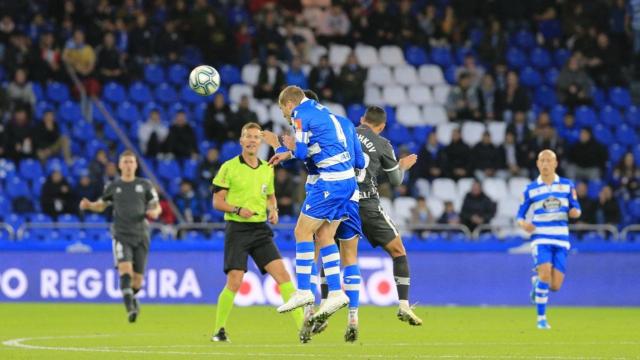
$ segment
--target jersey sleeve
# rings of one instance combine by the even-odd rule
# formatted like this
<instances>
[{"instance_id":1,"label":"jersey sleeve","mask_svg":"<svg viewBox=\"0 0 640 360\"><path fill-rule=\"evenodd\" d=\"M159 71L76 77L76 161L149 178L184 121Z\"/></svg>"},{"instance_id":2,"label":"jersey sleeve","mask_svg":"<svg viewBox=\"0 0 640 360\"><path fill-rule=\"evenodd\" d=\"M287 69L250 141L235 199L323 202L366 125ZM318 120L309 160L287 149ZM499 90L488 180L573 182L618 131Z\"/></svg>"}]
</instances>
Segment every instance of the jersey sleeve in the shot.
<instances>
[{"instance_id":1,"label":"jersey sleeve","mask_svg":"<svg viewBox=\"0 0 640 360\"><path fill-rule=\"evenodd\" d=\"M310 120L303 117L295 117L293 121L294 121L294 125L296 142L296 147L293 152L294 157L304 160L307 156L308 152L308 147L310 136Z\"/></svg>"},{"instance_id":2,"label":"jersey sleeve","mask_svg":"<svg viewBox=\"0 0 640 360\"><path fill-rule=\"evenodd\" d=\"M399 169L399 164L396 158L393 148L389 142L386 142L383 150L381 154L380 162L383 170L388 173L393 171Z\"/></svg>"},{"instance_id":3,"label":"jersey sleeve","mask_svg":"<svg viewBox=\"0 0 640 360\"><path fill-rule=\"evenodd\" d=\"M570 183L569 204L569 209L575 208L581 211L581 207L579 202L578 199L577 194L574 183L572 182Z\"/></svg>"},{"instance_id":4,"label":"jersey sleeve","mask_svg":"<svg viewBox=\"0 0 640 360\"><path fill-rule=\"evenodd\" d=\"M112 181L105 186L103 193L99 200L101 200L106 203L109 204L113 201L113 198L115 190L115 186Z\"/></svg>"},{"instance_id":5,"label":"jersey sleeve","mask_svg":"<svg viewBox=\"0 0 640 360\"><path fill-rule=\"evenodd\" d=\"M221 167L216 175L212 181L214 188L214 192L222 190L228 190L230 186L229 169L228 163L224 163Z\"/></svg>"},{"instance_id":6,"label":"jersey sleeve","mask_svg":"<svg viewBox=\"0 0 640 360\"><path fill-rule=\"evenodd\" d=\"M269 179L267 183L267 190L266 194L269 195L273 195L275 192L274 183L275 179L274 170L272 167L268 167L269 171Z\"/></svg>"},{"instance_id":7,"label":"jersey sleeve","mask_svg":"<svg viewBox=\"0 0 640 360\"><path fill-rule=\"evenodd\" d=\"M529 192L527 187L523 193L522 200L521 204L520 204L516 219L516 221L524 221L526 217L526 215L531 205L531 200L529 196Z\"/></svg>"},{"instance_id":8,"label":"jersey sleeve","mask_svg":"<svg viewBox=\"0 0 640 360\"><path fill-rule=\"evenodd\" d=\"M147 180L146 182L145 180L146 186L145 197L147 204L151 204L159 202L159 197L157 192L155 188L151 182Z\"/></svg>"}]
</instances>

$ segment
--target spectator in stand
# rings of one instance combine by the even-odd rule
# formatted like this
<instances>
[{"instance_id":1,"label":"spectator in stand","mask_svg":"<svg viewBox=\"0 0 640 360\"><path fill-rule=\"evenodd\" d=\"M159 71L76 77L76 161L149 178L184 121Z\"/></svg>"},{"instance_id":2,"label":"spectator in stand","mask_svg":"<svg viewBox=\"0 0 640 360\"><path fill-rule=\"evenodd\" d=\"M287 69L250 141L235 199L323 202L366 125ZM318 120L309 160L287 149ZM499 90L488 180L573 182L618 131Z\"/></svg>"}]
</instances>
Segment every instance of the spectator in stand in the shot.
<instances>
[{"instance_id":1,"label":"spectator in stand","mask_svg":"<svg viewBox=\"0 0 640 360\"><path fill-rule=\"evenodd\" d=\"M102 188L92 181L88 169L81 172L79 181L74 188L75 201L73 207L74 208L79 209L79 203L82 198L93 199L99 198L102 194Z\"/></svg>"},{"instance_id":2,"label":"spectator in stand","mask_svg":"<svg viewBox=\"0 0 640 360\"><path fill-rule=\"evenodd\" d=\"M262 23L258 27L256 43L258 46L260 60L264 60L268 55L269 53L280 55L283 49L284 40L278 29L277 16L274 10L267 10L264 14Z\"/></svg>"},{"instance_id":3,"label":"spectator in stand","mask_svg":"<svg viewBox=\"0 0 640 360\"><path fill-rule=\"evenodd\" d=\"M244 65L248 63L252 60L254 56L253 49L253 38L250 32L247 24L244 22L239 25L237 30L234 35L235 42L237 50L236 58L239 65Z\"/></svg>"},{"instance_id":4,"label":"spectator in stand","mask_svg":"<svg viewBox=\"0 0 640 360\"><path fill-rule=\"evenodd\" d=\"M252 122L258 123L259 121L256 113L250 109L250 101L248 96L243 95L238 103L238 107L232 118L232 122L229 126L230 139L239 139L241 135L241 131L243 126L247 123Z\"/></svg>"},{"instance_id":5,"label":"spectator in stand","mask_svg":"<svg viewBox=\"0 0 640 360\"><path fill-rule=\"evenodd\" d=\"M31 41L23 32L15 31L10 34L8 42L2 42L3 45L6 44L3 56L3 64L7 73L12 74L19 68L29 68L30 62L32 57L31 48Z\"/></svg>"},{"instance_id":6,"label":"spectator in stand","mask_svg":"<svg viewBox=\"0 0 640 360\"><path fill-rule=\"evenodd\" d=\"M471 174L471 151L468 145L463 142L462 139L460 130L457 128L452 131L451 143L445 147L443 151L445 157L444 163L447 167L446 172L446 176L457 180L464 177L469 177Z\"/></svg>"},{"instance_id":7,"label":"spectator in stand","mask_svg":"<svg viewBox=\"0 0 640 360\"><path fill-rule=\"evenodd\" d=\"M525 113L529 111L531 107L531 101L527 90L519 84L519 78L516 72L512 71L508 71L506 78L506 86L503 90L499 90L496 94L495 105L495 110L496 116L506 122L510 122L516 112L521 112Z\"/></svg>"},{"instance_id":8,"label":"spectator in stand","mask_svg":"<svg viewBox=\"0 0 640 360\"><path fill-rule=\"evenodd\" d=\"M197 141L195 133L192 127L187 121L186 115L184 111L178 111L175 116L173 124L169 127L169 134L166 140L166 147L168 152L172 154L177 158L180 159L188 157L197 158L198 156Z\"/></svg>"},{"instance_id":9,"label":"spectator in stand","mask_svg":"<svg viewBox=\"0 0 640 360\"><path fill-rule=\"evenodd\" d=\"M492 64L502 61L507 48L507 37L506 32L502 30L502 25L498 19L494 18L490 20L488 28L481 40L478 50L479 58L486 64Z\"/></svg>"},{"instance_id":10,"label":"spectator in stand","mask_svg":"<svg viewBox=\"0 0 640 360\"><path fill-rule=\"evenodd\" d=\"M42 121L36 127L34 131L34 140L36 149L36 153L41 162L45 162L50 157L58 155L62 155L68 165L73 164L73 159L70 147L70 141L68 137L60 133L59 127L56 121L54 113L52 110L47 110L43 115Z\"/></svg>"},{"instance_id":11,"label":"spectator in stand","mask_svg":"<svg viewBox=\"0 0 640 360\"><path fill-rule=\"evenodd\" d=\"M563 104L571 108L572 109L579 105L586 105L591 104L592 100L591 90L592 92L593 82L586 72L581 68L578 55L572 55L569 59L566 65L560 73L557 80L558 100Z\"/></svg>"},{"instance_id":12,"label":"spectator in stand","mask_svg":"<svg viewBox=\"0 0 640 360\"><path fill-rule=\"evenodd\" d=\"M309 75L309 83L310 89L314 91L320 98L322 100L330 101L334 99L334 94L333 89L336 84L335 75L332 68L329 63L328 57L324 55L320 57L318 65L312 69Z\"/></svg>"},{"instance_id":13,"label":"spectator in stand","mask_svg":"<svg viewBox=\"0 0 640 360\"><path fill-rule=\"evenodd\" d=\"M114 181L118 178L119 178L119 172L117 164L114 162L110 161L106 164L104 174L102 181L103 184L107 184Z\"/></svg>"},{"instance_id":14,"label":"spectator in stand","mask_svg":"<svg viewBox=\"0 0 640 360\"><path fill-rule=\"evenodd\" d=\"M304 89L308 87L307 79L305 74L303 70L301 61L299 57L294 57L291 62L289 69L286 75L286 81L287 85L294 85Z\"/></svg>"},{"instance_id":15,"label":"spectator in stand","mask_svg":"<svg viewBox=\"0 0 640 360\"><path fill-rule=\"evenodd\" d=\"M226 29L225 19L221 16L210 12L206 14L206 25L205 32L202 36L202 39L199 43L200 48L205 58L210 63L216 65L221 65L227 63L231 60L233 53L229 52L229 48L230 38Z\"/></svg>"},{"instance_id":16,"label":"spectator in stand","mask_svg":"<svg viewBox=\"0 0 640 360\"><path fill-rule=\"evenodd\" d=\"M138 138L141 151L145 156L154 157L163 151L163 144L167 137L169 132L168 128L162 121L158 109L154 109L149 112L149 117L145 123L141 124L138 130Z\"/></svg>"},{"instance_id":17,"label":"spectator in stand","mask_svg":"<svg viewBox=\"0 0 640 360\"><path fill-rule=\"evenodd\" d=\"M393 28L393 22L387 10L388 4L386 0L375 1L374 9L373 12L368 15L368 19L370 34L364 34L368 43L378 47L387 44L392 43L396 33L396 29Z\"/></svg>"},{"instance_id":18,"label":"spectator in stand","mask_svg":"<svg viewBox=\"0 0 640 360\"><path fill-rule=\"evenodd\" d=\"M340 4L334 2L328 11L324 12L317 29L317 39L319 43L326 46L330 43L345 43L347 35L351 26L350 21L343 8Z\"/></svg>"},{"instance_id":19,"label":"spectator in stand","mask_svg":"<svg viewBox=\"0 0 640 360\"><path fill-rule=\"evenodd\" d=\"M73 33L73 37L67 41L62 55L63 59L77 74L82 81L88 95L91 96L98 96L100 89L100 85L94 77L94 73L96 62L96 55L92 47L85 42L85 35L83 31L77 28Z\"/></svg>"},{"instance_id":20,"label":"spectator in stand","mask_svg":"<svg viewBox=\"0 0 640 360\"><path fill-rule=\"evenodd\" d=\"M597 204L595 201L588 197L588 188L586 183L581 181L576 184L576 193L582 212L580 218L576 222L580 224L596 224L596 218Z\"/></svg>"},{"instance_id":21,"label":"spectator in stand","mask_svg":"<svg viewBox=\"0 0 640 360\"><path fill-rule=\"evenodd\" d=\"M64 77L64 74L62 70L62 58L60 50L56 45L54 35L50 32L44 32L40 38L38 52L35 59L35 65L31 67L32 79L42 83L52 80L57 81L62 81Z\"/></svg>"},{"instance_id":22,"label":"spectator in stand","mask_svg":"<svg viewBox=\"0 0 640 360\"><path fill-rule=\"evenodd\" d=\"M27 75L26 70L22 68L18 68L14 75L14 80L10 82L7 88L7 92L11 105L11 109L22 108L28 108L32 112L35 106L36 98L31 83L27 79Z\"/></svg>"},{"instance_id":23,"label":"spectator in stand","mask_svg":"<svg viewBox=\"0 0 640 360\"><path fill-rule=\"evenodd\" d=\"M508 76L508 69L504 61L499 61L494 65L493 74L496 85L497 91L503 91L507 88L508 80L507 82ZM502 114L498 113L497 107L495 110L497 114L497 119L502 119ZM496 96L497 98L497 93Z\"/></svg>"},{"instance_id":24,"label":"spectator in stand","mask_svg":"<svg viewBox=\"0 0 640 360\"><path fill-rule=\"evenodd\" d=\"M536 131L536 135L529 146L529 163L530 173L537 174L537 168L535 164L538 155L542 150L549 149L555 152L559 160L560 159L564 159L565 150L563 141L557 135L556 131L551 125L547 113L541 113Z\"/></svg>"},{"instance_id":25,"label":"spectator in stand","mask_svg":"<svg viewBox=\"0 0 640 360\"><path fill-rule=\"evenodd\" d=\"M445 107L446 107L449 118L456 121L473 120L480 120L482 116L480 106L480 100L477 89L472 86L472 79L470 73L462 72L458 77L458 83L449 93Z\"/></svg>"},{"instance_id":26,"label":"spectator in stand","mask_svg":"<svg viewBox=\"0 0 640 360\"><path fill-rule=\"evenodd\" d=\"M478 88L482 82L483 78L485 72L484 69L476 64L475 58L472 54L468 54L464 56L464 60L463 64L456 69L456 78L460 78L460 76L464 73L468 74L470 78L470 84L471 88Z\"/></svg>"},{"instance_id":27,"label":"spectator in stand","mask_svg":"<svg viewBox=\"0 0 640 360\"><path fill-rule=\"evenodd\" d=\"M285 57L287 61L290 61L297 57L304 63L306 61L308 54L308 48L305 37L300 34L296 29L295 24L293 20L287 20L284 25L283 32L284 43Z\"/></svg>"},{"instance_id":28,"label":"spectator in stand","mask_svg":"<svg viewBox=\"0 0 640 360\"><path fill-rule=\"evenodd\" d=\"M24 158L34 157L34 131L28 111L19 107L14 112L13 118L7 126L7 144L9 149L8 154L15 162L17 162Z\"/></svg>"},{"instance_id":29,"label":"spectator in stand","mask_svg":"<svg viewBox=\"0 0 640 360\"><path fill-rule=\"evenodd\" d=\"M513 122L506 127L506 132L514 134L516 143L520 144L528 142L532 140L532 134L526 119L526 115L523 111L519 111L514 113Z\"/></svg>"},{"instance_id":30,"label":"spectator in stand","mask_svg":"<svg viewBox=\"0 0 640 360\"><path fill-rule=\"evenodd\" d=\"M258 78L258 82L254 92L254 96L259 99L269 99L271 100L276 99L285 84L285 76L279 65L276 55L272 53L267 56L267 62L261 67Z\"/></svg>"},{"instance_id":31,"label":"spectator in stand","mask_svg":"<svg viewBox=\"0 0 640 360\"><path fill-rule=\"evenodd\" d=\"M434 223L435 221L431 212L427 205L425 197L419 196L417 199L416 205L411 210L411 216L409 220L409 225L419 228L424 225Z\"/></svg>"},{"instance_id":32,"label":"spectator in stand","mask_svg":"<svg viewBox=\"0 0 640 360\"><path fill-rule=\"evenodd\" d=\"M70 213L74 213L76 208L75 206L75 197L67 180L65 179L60 171L56 169L51 174L43 185L42 187L40 200L42 211L56 220L60 214Z\"/></svg>"},{"instance_id":33,"label":"spectator in stand","mask_svg":"<svg viewBox=\"0 0 640 360\"><path fill-rule=\"evenodd\" d=\"M410 175L411 183L413 183L420 178L431 180L443 176L445 165L445 155L443 151L443 146L438 141L436 131L432 131L428 136L427 141L418 153L418 158L416 164L410 169Z\"/></svg>"},{"instance_id":34,"label":"spectator in stand","mask_svg":"<svg viewBox=\"0 0 640 360\"><path fill-rule=\"evenodd\" d=\"M349 34L349 43L354 44L359 42L367 44L371 44L373 42L371 41L372 35L369 26L368 11L366 7L361 3L355 3L351 5L350 14L351 30Z\"/></svg>"},{"instance_id":35,"label":"spectator in stand","mask_svg":"<svg viewBox=\"0 0 640 360\"><path fill-rule=\"evenodd\" d=\"M599 194L598 202L597 203L596 220L598 224L606 224L613 225L617 227L620 223L621 217L620 207L617 201L613 198L613 194L612 190L610 186L604 186L601 190Z\"/></svg>"},{"instance_id":36,"label":"spectator in stand","mask_svg":"<svg viewBox=\"0 0 640 360\"><path fill-rule=\"evenodd\" d=\"M125 74L124 57L115 46L115 36L111 32L104 34L103 44L96 48L97 58L97 71L99 79L104 83L111 81L122 82L125 78Z\"/></svg>"},{"instance_id":37,"label":"spectator in stand","mask_svg":"<svg viewBox=\"0 0 640 360\"><path fill-rule=\"evenodd\" d=\"M105 176L106 167L109 161L106 151L104 149L100 149L95 153L94 157L89 164L89 175L92 182L96 184L101 188L104 186L103 180Z\"/></svg>"},{"instance_id":38,"label":"spectator in stand","mask_svg":"<svg viewBox=\"0 0 640 360\"><path fill-rule=\"evenodd\" d=\"M3 158L8 157L9 149L8 141L7 136L7 128L5 125L4 119L0 116L0 158ZM2 91L1 87L0 89L0 93ZM4 110L0 108L0 111Z\"/></svg>"},{"instance_id":39,"label":"spectator in stand","mask_svg":"<svg viewBox=\"0 0 640 360\"><path fill-rule=\"evenodd\" d=\"M577 143L580 139L580 135L581 131L580 127L578 127L575 121L575 117L572 112L567 112L563 118L563 123L561 127L560 125L559 132L560 136L566 141L568 145L573 145Z\"/></svg>"},{"instance_id":40,"label":"spectator in stand","mask_svg":"<svg viewBox=\"0 0 640 360\"><path fill-rule=\"evenodd\" d=\"M422 11L417 14L417 18L419 30L421 31L420 38L429 39L435 39L437 28L437 7L433 4L427 4ZM429 43L426 41L422 43L425 44Z\"/></svg>"},{"instance_id":41,"label":"spectator in stand","mask_svg":"<svg viewBox=\"0 0 640 360\"><path fill-rule=\"evenodd\" d=\"M640 170L636 165L634 154L629 151L618 163L613 171L612 178L612 182L617 194L626 200L640 196Z\"/></svg>"},{"instance_id":42,"label":"spectator in stand","mask_svg":"<svg viewBox=\"0 0 640 360\"><path fill-rule=\"evenodd\" d=\"M487 121L496 119L495 107L496 91L495 83L491 74L486 73L488 74L484 74L482 81L478 90L479 92L480 105L482 118L483 120Z\"/></svg>"},{"instance_id":43,"label":"spectator in stand","mask_svg":"<svg viewBox=\"0 0 640 360\"><path fill-rule=\"evenodd\" d=\"M359 104L363 102L364 96L364 85L367 75L365 69L361 67L354 52L351 52L347 58L346 64L342 66L338 79L339 87L339 97L342 103L347 104Z\"/></svg>"},{"instance_id":44,"label":"spectator in stand","mask_svg":"<svg viewBox=\"0 0 640 360\"><path fill-rule=\"evenodd\" d=\"M171 63L175 63L179 61L183 48L184 40L180 35L176 28L176 21L165 21L163 30L157 37L155 48L157 54L166 58Z\"/></svg>"},{"instance_id":45,"label":"spectator in stand","mask_svg":"<svg viewBox=\"0 0 640 360\"><path fill-rule=\"evenodd\" d=\"M147 17L143 12L139 12L135 17L135 26L132 27L128 34L128 53L132 60L135 67L140 68L135 70L139 71L146 64L151 63L153 56L153 50L154 42L153 33L151 27L149 26Z\"/></svg>"},{"instance_id":46,"label":"spectator in stand","mask_svg":"<svg viewBox=\"0 0 640 360\"><path fill-rule=\"evenodd\" d=\"M527 142L517 143L514 133L510 132L506 132L505 137L505 141L502 146L503 156L503 162L510 176L519 176L528 177L528 153Z\"/></svg>"},{"instance_id":47,"label":"spectator in stand","mask_svg":"<svg viewBox=\"0 0 640 360\"><path fill-rule=\"evenodd\" d=\"M594 79L596 84L604 89L615 85L625 85L621 78L621 67L622 67L620 50L610 43L608 35L602 32L597 35L596 44L591 51L585 54L586 69L592 79Z\"/></svg>"},{"instance_id":48,"label":"spectator in stand","mask_svg":"<svg viewBox=\"0 0 640 360\"><path fill-rule=\"evenodd\" d=\"M472 150L474 160L473 161L475 177L481 181L487 178L496 176L498 171L504 168L504 163L500 149L492 143L491 137L489 132L485 131L482 136L481 142L475 145Z\"/></svg>"},{"instance_id":49,"label":"spectator in stand","mask_svg":"<svg viewBox=\"0 0 640 360\"><path fill-rule=\"evenodd\" d=\"M453 202L449 201L444 201L444 210L437 222L439 224L457 225L460 224L460 216L455 210Z\"/></svg>"},{"instance_id":50,"label":"spectator in stand","mask_svg":"<svg viewBox=\"0 0 640 360\"><path fill-rule=\"evenodd\" d=\"M399 7L397 15L391 18L394 23L393 27L396 31L397 36L394 42L399 44L403 47L415 44L417 42L418 34L418 27L416 17L412 12L412 1L408 0L401 0L398 6Z\"/></svg>"},{"instance_id":51,"label":"spectator in stand","mask_svg":"<svg viewBox=\"0 0 640 360\"><path fill-rule=\"evenodd\" d=\"M600 179L606 163L608 156L606 148L595 140L592 135L591 130L587 128L583 128L580 132L580 138L578 143L569 148L568 153L569 164L566 168L566 176L572 179L591 180L596 179Z\"/></svg>"},{"instance_id":52,"label":"spectator in stand","mask_svg":"<svg viewBox=\"0 0 640 360\"><path fill-rule=\"evenodd\" d=\"M472 232L478 225L488 224L494 216L496 211L496 205L483 191L480 182L476 181L473 182L470 192L466 195L464 199L460 216L463 224L467 226Z\"/></svg>"},{"instance_id":53,"label":"spectator in stand","mask_svg":"<svg viewBox=\"0 0 640 360\"><path fill-rule=\"evenodd\" d=\"M225 101L225 96L221 93L217 93L214 98L214 100L207 105L204 122L204 132L207 139L216 141L220 144L228 139L232 138L229 133L230 131L230 125L232 121L233 114L229 106Z\"/></svg>"},{"instance_id":54,"label":"spectator in stand","mask_svg":"<svg viewBox=\"0 0 640 360\"><path fill-rule=\"evenodd\" d=\"M187 222L200 222L203 212L199 199L196 195L192 185L188 180L183 180L180 185L180 189L179 194L176 195L175 199L175 203L177 207Z\"/></svg>"},{"instance_id":55,"label":"spectator in stand","mask_svg":"<svg viewBox=\"0 0 640 360\"><path fill-rule=\"evenodd\" d=\"M279 214L293 216L295 212L295 205L299 199L296 198L296 184L292 176L286 169L280 167L276 169L274 185L275 190L278 195L278 200Z\"/></svg>"},{"instance_id":56,"label":"spectator in stand","mask_svg":"<svg viewBox=\"0 0 640 360\"><path fill-rule=\"evenodd\" d=\"M199 165L198 168L198 182L196 185L200 194L210 196L211 192L211 187L212 181L215 175L218 171L221 165L219 161L219 150L215 148L211 148L207 151L206 155Z\"/></svg>"}]
</instances>

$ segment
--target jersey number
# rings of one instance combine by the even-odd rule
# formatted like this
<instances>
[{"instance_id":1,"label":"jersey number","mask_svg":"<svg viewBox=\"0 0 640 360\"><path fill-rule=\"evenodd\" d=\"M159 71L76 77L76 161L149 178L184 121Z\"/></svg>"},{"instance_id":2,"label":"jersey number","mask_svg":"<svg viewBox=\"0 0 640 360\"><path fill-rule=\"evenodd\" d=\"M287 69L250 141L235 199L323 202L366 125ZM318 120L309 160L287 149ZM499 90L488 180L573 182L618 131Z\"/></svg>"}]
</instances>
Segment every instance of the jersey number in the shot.
<instances>
[{"instance_id":1,"label":"jersey number","mask_svg":"<svg viewBox=\"0 0 640 360\"><path fill-rule=\"evenodd\" d=\"M340 124L335 115L331 114L330 117L336 129L336 135L339 142L346 148L347 148L347 146L346 137Z\"/></svg>"}]
</instances>

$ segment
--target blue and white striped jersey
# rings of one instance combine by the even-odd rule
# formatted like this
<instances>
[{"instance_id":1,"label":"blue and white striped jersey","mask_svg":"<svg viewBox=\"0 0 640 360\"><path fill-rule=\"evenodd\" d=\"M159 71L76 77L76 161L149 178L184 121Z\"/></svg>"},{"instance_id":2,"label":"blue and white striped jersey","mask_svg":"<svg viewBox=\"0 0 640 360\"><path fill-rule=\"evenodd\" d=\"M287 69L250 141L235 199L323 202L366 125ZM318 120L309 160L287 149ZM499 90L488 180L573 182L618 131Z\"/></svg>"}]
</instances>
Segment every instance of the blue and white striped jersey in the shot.
<instances>
[{"instance_id":1,"label":"blue and white striped jersey","mask_svg":"<svg viewBox=\"0 0 640 360\"><path fill-rule=\"evenodd\" d=\"M536 227L531 236L532 246L541 245L553 245L570 248L569 230L568 228L569 220L568 213L570 209L576 208L580 211L580 206L577 200L577 196L573 182L565 178L561 178L556 175L552 185L545 184L540 177L528 185L523 194L523 200L518 212L517 220L524 220L531 207L533 214L532 224Z\"/></svg>"}]
</instances>

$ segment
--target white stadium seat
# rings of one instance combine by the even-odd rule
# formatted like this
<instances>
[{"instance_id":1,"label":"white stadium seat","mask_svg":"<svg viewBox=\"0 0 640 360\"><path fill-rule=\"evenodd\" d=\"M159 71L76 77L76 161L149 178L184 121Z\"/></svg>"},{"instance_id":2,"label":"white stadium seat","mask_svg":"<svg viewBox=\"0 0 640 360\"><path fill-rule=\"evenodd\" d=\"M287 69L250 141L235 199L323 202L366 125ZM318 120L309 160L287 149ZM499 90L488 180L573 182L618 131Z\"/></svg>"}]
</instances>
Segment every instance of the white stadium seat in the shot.
<instances>
[{"instance_id":1,"label":"white stadium seat","mask_svg":"<svg viewBox=\"0 0 640 360\"><path fill-rule=\"evenodd\" d=\"M425 104L429 104L433 102L433 97L431 91L428 86L416 84L408 87L408 92L409 102L420 105Z\"/></svg>"},{"instance_id":2,"label":"white stadium seat","mask_svg":"<svg viewBox=\"0 0 640 360\"><path fill-rule=\"evenodd\" d=\"M334 66L338 66L339 67L345 64L348 56L352 51L352 50L349 46L336 44L331 44L329 51L329 63Z\"/></svg>"},{"instance_id":3,"label":"white stadium seat","mask_svg":"<svg viewBox=\"0 0 640 360\"><path fill-rule=\"evenodd\" d=\"M260 66L256 64L246 64L242 69L241 74L241 78L244 83L250 85L254 86L257 85L260 70Z\"/></svg>"},{"instance_id":4,"label":"white stadium seat","mask_svg":"<svg viewBox=\"0 0 640 360\"><path fill-rule=\"evenodd\" d=\"M423 117L425 124L436 126L449 122L447 114L443 106L434 104L428 104L422 107Z\"/></svg>"},{"instance_id":5,"label":"white stadium seat","mask_svg":"<svg viewBox=\"0 0 640 360\"><path fill-rule=\"evenodd\" d=\"M423 178L416 179L415 186L419 196L421 196L425 198L428 198L431 192L430 189L430 185L429 181Z\"/></svg>"},{"instance_id":6,"label":"white stadium seat","mask_svg":"<svg viewBox=\"0 0 640 360\"><path fill-rule=\"evenodd\" d=\"M250 103L250 109L255 112L258 118L258 121L262 124L266 124L269 120L269 111L267 106L262 103L258 101L253 101L251 102Z\"/></svg>"},{"instance_id":7,"label":"white stadium seat","mask_svg":"<svg viewBox=\"0 0 640 360\"><path fill-rule=\"evenodd\" d=\"M274 124L278 124L284 126L289 126L289 124L285 118L283 116L282 111L277 104L273 103L270 107L269 111L271 120L272 120Z\"/></svg>"},{"instance_id":8,"label":"white stadium seat","mask_svg":"<svg viewBox=\"0 0 640 360\"><path fill-rule=\"evenodd\" d=\"M401 225L405 225L409 223L412 215L412 209L416 206L417 202L416 198L405 196L395 198L393 203L395 216L394 220Z\"/></svg>"},{"instance_id":9,"label":"white stadium seat","mask_svg":"<svg viewBox=\"0 0 640 360\"><path fill-rule=\"evenodd\" d=\"M393 219L395 219L395 216L394 209L392 201L388 198L384 197L380 197L380 205L386 213L387 215Z\"/></svg>"},{"instance_id":10,"label":"white stadium seat","mask_svg":"<svg viewBox=\"0 0 640 360\"><path fill-rule=\"evenodd\" d=\"M507 186L505 180L501 178L486 178L482 183L484 193L494 201L497 201L504 198L509 196Z\"/></svg>"},{"instance_id":11,"label":"white stadium seat","mask_svg":"<svg viewBox=\"0 0 640 360\"><path fill-rule=\"evenodd\" d=\"M310 63L315 66L318 64L319 60L323 55L327 55L328 51L324 46L319 45L315 45L310 49L309 56Z\"/></svg>"},{"instance_id":12,"label":"white stadium seat","mask_svg":"<svg viewBox=\"0 0 640 360\"><path fill-rule=\"evenodd\" d=\"M378 52L376 48L370 45L358 44L355 48L355 54L357 58L360 65L366 68L371 66L379 64Z\"/></svg>"},{"instance_id":13,"label":"white stadium seat","mask_svg":"<svg viewBox=\"0 0 640 360\"><path fill-rule=\"evenodd\" d=\"M451 141L451 137L453 130L459 127L459 125L455 123L444 123L437 126L436 133L439 144L440 143L444 145L449 145Z\"/></svg>"},{"instance_id":14,"label":"white stadium seat","mask_svg":"<svg viewBox=\"0 0 640 360\"><path fill-rule=\"evenodd\" d=\"M418 84L417 73L414 67L410 65L402 65L393 67L393 72L394 78L396 82L402 85L411 85Z\"/></svg>"},{"instance_id":15,"label":"white stadium seat","mask_svg":"<svg viewBox=\"0 0 640 360\"><path fill-rule=\"evenodd\" d=\"M324 104L333 114L345 117L346 116L346 112L342 104L337 103L325 102Z\"/></svg>"},{"instance_id":16,"label":"white stadium seat","mask_svg":"<svg viewBox=\"0 0 640 360\"><path fill-rule=\"evenodd\" d=\"M388 66L382 65L374 65L368 69L367 78L366 82L369 84L376 85L386 86L394 83L392 75L391 70Z\"/></svg>"},{"instance_id":17,"label":"white stadium seat","mask_svg":"<svg viewBox=\"0 0 640 360\"><path fill-rule=\"evenodd\" d=\"M364 101L365 105L376 105L381 106L385 105L384 101L382 97L382 94L379 87L371 85L367 85L366 87L365 85L365 92Z\"/></svg>"},{"instance_id":18,"label":"white stadium seat","mask_svg":"<svg viewBox=\"0 0 640 360\"><path fill-rule=\"evenodd\" d=\"M432 183L432 192L433 196L440 199L444 201L455 201L458 197L458 193L457 186L454 180L447 178L435 178Z\"/></svg>"},{"instance_id":19,"label":"white stadium seat","mask_svg":"<svg viewBox=\"0 0 640 360\"><path fill-rule=\"evenodd\" d=\"M432 216L436 219L437 219L443 214L445 209L443 201L437 198L431 197L426 200L427 204Z\"/></svg>"},{"instance_id":20,"label":"white stadium seat","mask_svg":"<svg viewBox=\"0 0 640 360\"><path fill-rule=\"evenodd\" d=\"M493 121L488 123L488 130L491 136L492 143L497 146L501 145L504 143L506 128L506 123L499 121Z\"/></svg>"},{"instance_id":21,"label":"white stadium seat","mask_svg":"<svg viewBox=\"0 0 640 360\"><path fill-rule=\"evenodd\" d=\"M396 112L396 118L399 123L405 126L411 127L423 124L422 117L422 113L417 105L404 104L397 107Z\"/></svg>"},{"instance_id":22,"label":"white stadium seat","mask_svg":"<svg viewBox=\"0 0 640 360\"><path fill-rule=\"evenodd\" d=\"M463 199L466 195L471 189L474 179L472 178L462 178L457 181L458 190L458 196Z\"/></svg>"},{"instance_id":23,"label":"white stadium seat","mask_svg":"<svg viewBox=\"0 0 640 360\"><path fill-rule=\"evenodd\" d=\"M520 199L523 195L524 191L531 181L525 177L513 177L509 179L509 192L511 196Z\"/></svg>"},{"instance_id":24,"label":"white stadium seat","mask_svg":"<svg viewBox=\"0 0 640 360\"><path fill-rule=\"evenodd\" d=\"M396 106L404 104L408 102L408 97L406 91L404 87L399 85L390 85L383 87L383 99L385 103L392 106Z\"/></svg>"},{"instance_id":25,"label":"white stadium seat","mask_svg":"<svg viewBox=\"0 0 640 360\"><path fill-rule=\"evenodd\" d=\"M510 197L506 197L499 200L497 206L497 213L496 211L497 216L501 216L506 217L515 218L517 214L520 204L517 198Z\"/></svg>"},{"instance_id":26,"label":"white stadium seat","mask_svg":"<svg viewBox=\"0 0 640 360\"><path fill-rule=\"evenodd\" d=\"M235 84L231 86L229 94L229 98L232 103L239 103L243 95L248 96L251 100L253 97L253 87L249 85L241 84Z\"/></svg>"},{"instance_id":27,"label":"white stadium seat","mask_svg":"<svg viewBox=\"0 0 640 360\"><path fill-rule=\"evenodd\" d=\"M446 104L450 89L450 86L446 84L442 84L440 85L434 86L433 93L435 102L442 105Z\"/></svg>"},{"instance_id":28,"label":"white stadium seat","mask_svg":"<svg viewBox=\"0 0 640 360\"><path fill-rule=\"evenodd\" d=\"M405 64L404 54L402 50L399 46L391 45L386 45L381 47L380 46L379 54L380 62L386 65L394 66L397 65L401 65Z\"/></svg>"},{"instance_id":29,"label":"white stadium seat","mask_svg":"<svg viewBox=\"0 0 640 360\"><path fill-rule=\"evenodd\" d=\"M461 130L461 134L463 142L472 147L481 141L483 133L486 129L484 124L479 122L473 121L467 121L463 123Z\"/></svg>"},{"instance_id":30,"label":"white stadium seat","mask_svg":"<svg viewBox=\"0 0 640 360\"><path fill-rule=\"evenodd\" d=\"M446 82L441 68L436 65L432 65L426 64L419 67L418 73L420 82L426 85L433 86L435 85L446 84Z\"/></svg>"}]
</instances>

